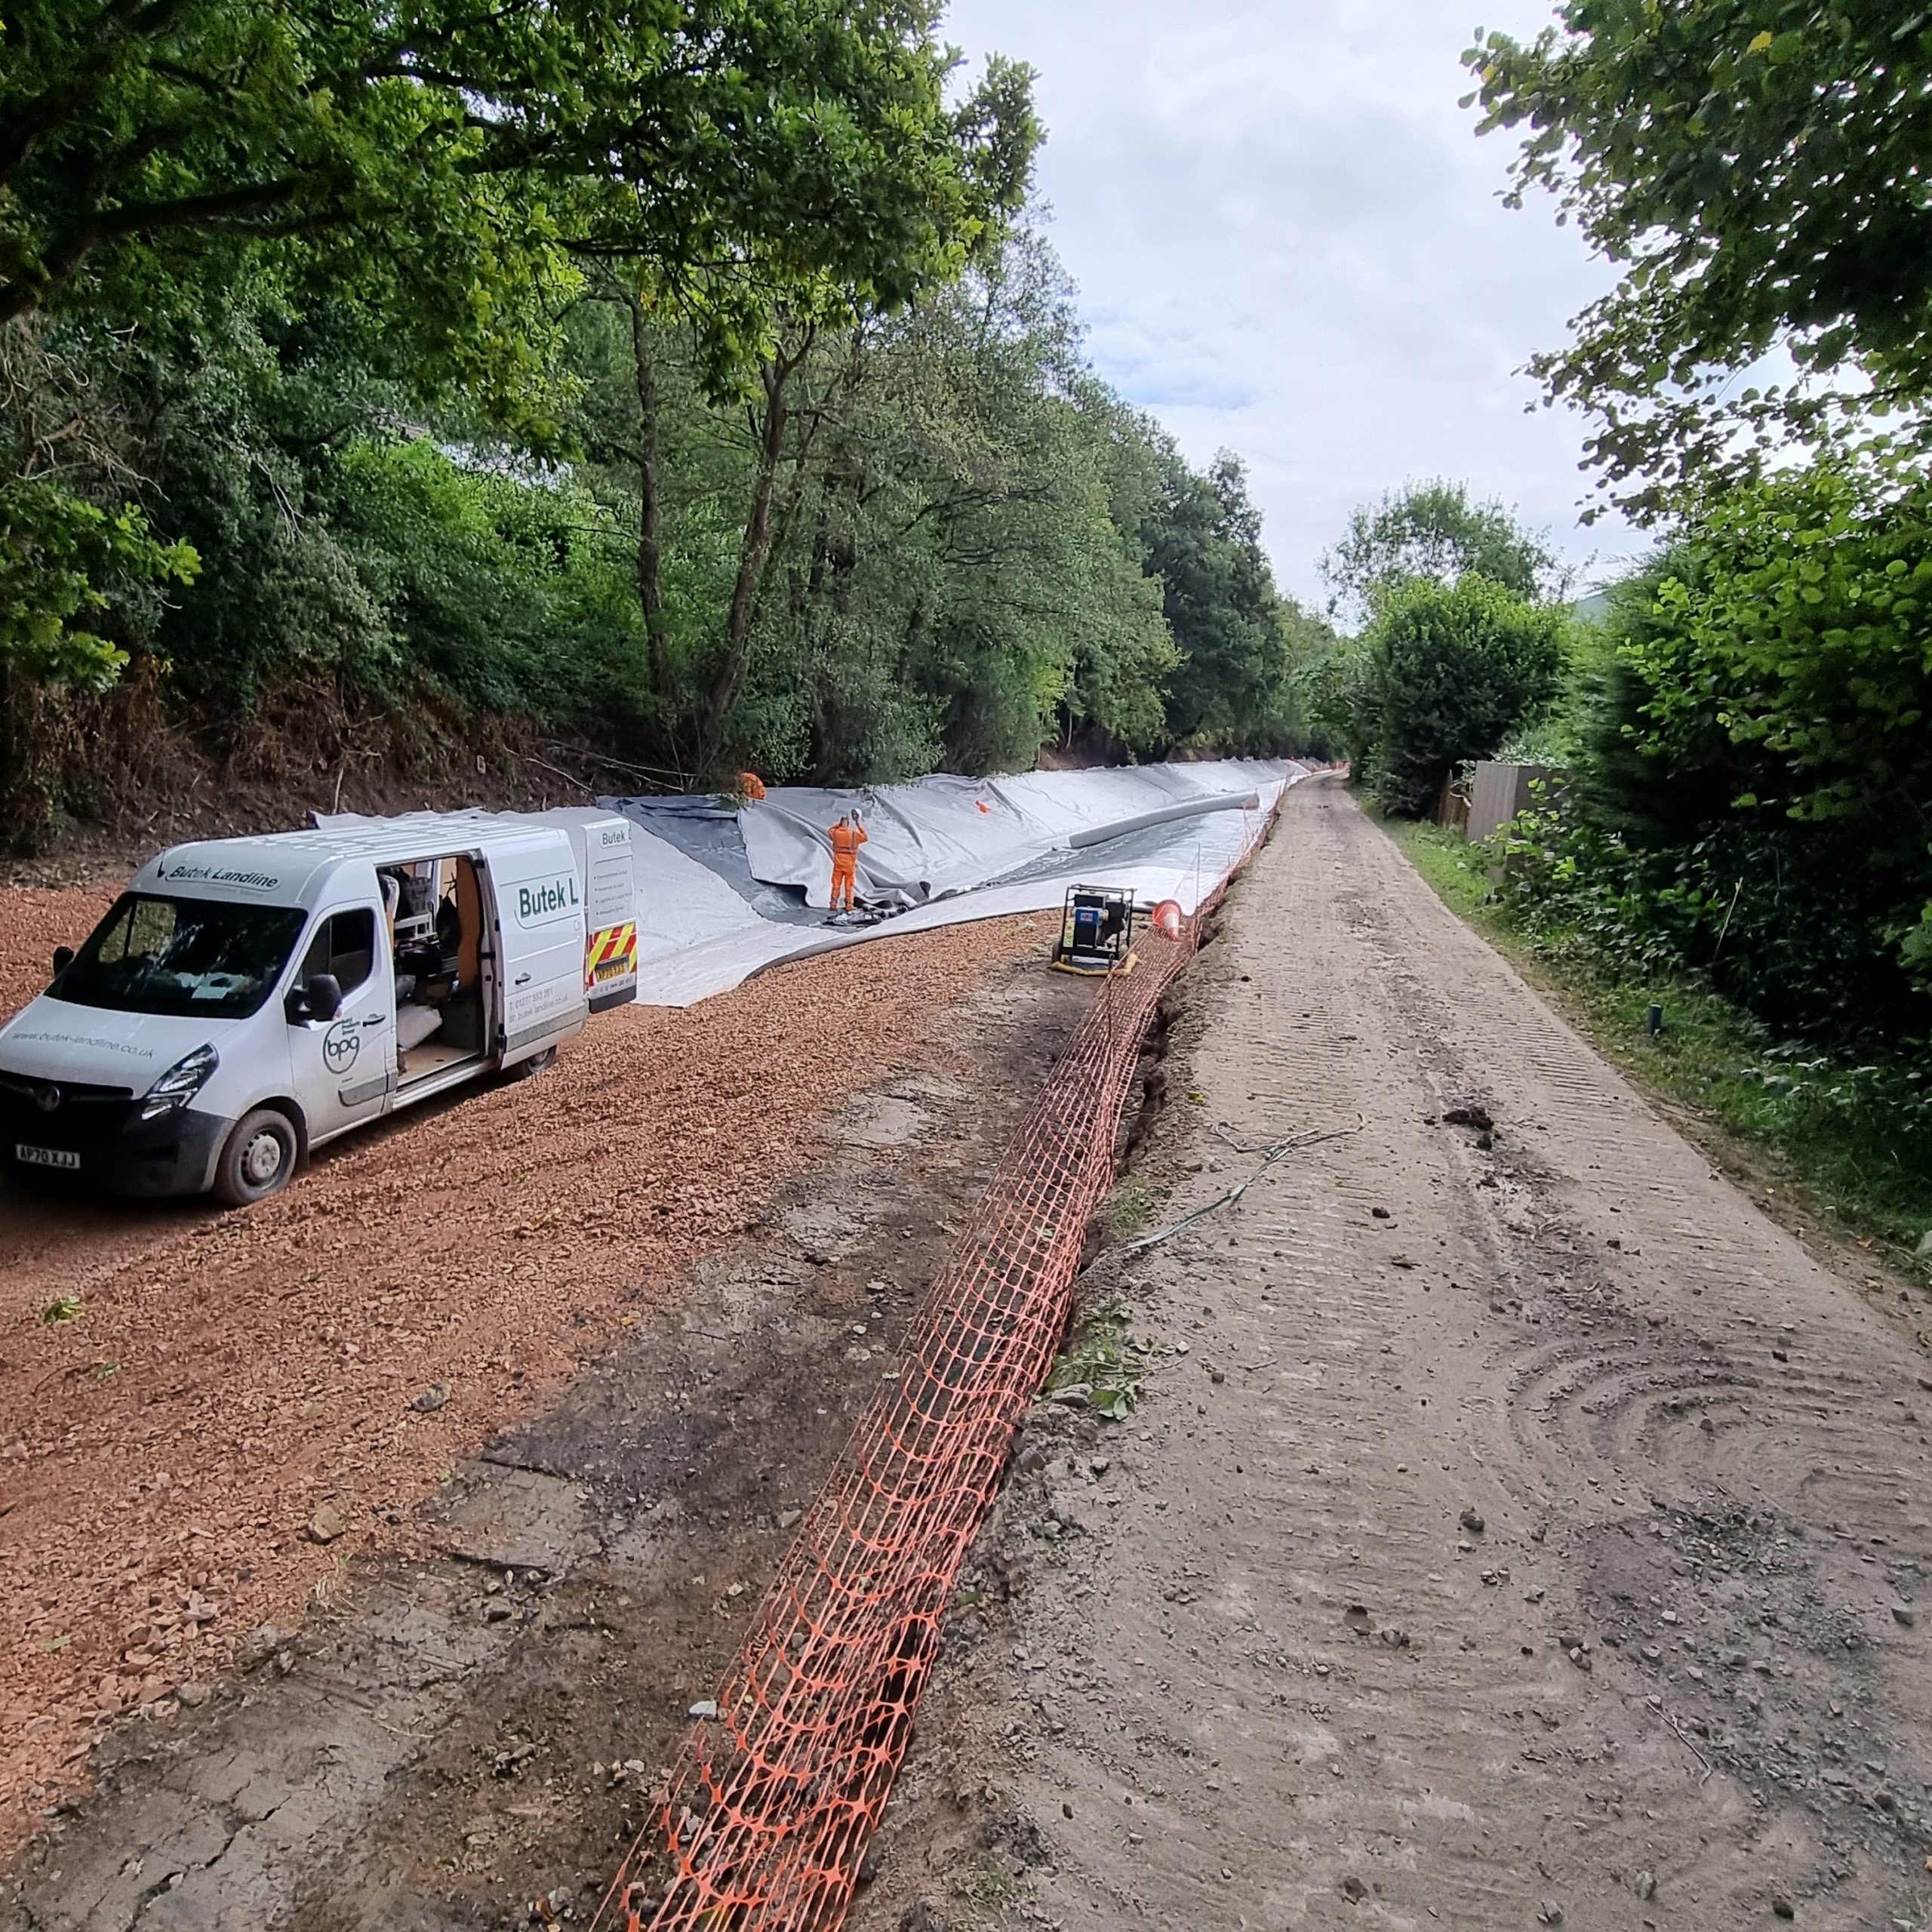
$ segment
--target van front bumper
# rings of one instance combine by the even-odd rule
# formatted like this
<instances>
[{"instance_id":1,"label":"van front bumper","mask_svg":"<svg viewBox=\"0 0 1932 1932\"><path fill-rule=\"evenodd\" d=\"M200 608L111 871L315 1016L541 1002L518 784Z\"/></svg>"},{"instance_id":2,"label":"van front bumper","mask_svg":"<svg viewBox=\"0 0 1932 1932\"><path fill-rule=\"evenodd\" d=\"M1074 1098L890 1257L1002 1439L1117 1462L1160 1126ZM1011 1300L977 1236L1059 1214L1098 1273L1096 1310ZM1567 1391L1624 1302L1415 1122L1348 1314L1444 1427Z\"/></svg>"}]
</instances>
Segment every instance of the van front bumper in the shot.
<instances>
[{"instance_id":1,"label":"van front bumper","mask_svg":"<svg viewBox=\"0 0 1932 1932\"><path fill-rule=\"evenodd\" d=\"M134 1197L202 1193L211 1185L217 1158L235 1123L189 1106L143 1121L140 1100L71 1086L0 1074L0 1169L23 1183L79 1185ZM59 1087L58 1103L51 1108L42 1103L48 1088Z\"/></svg>"}]
</instances>

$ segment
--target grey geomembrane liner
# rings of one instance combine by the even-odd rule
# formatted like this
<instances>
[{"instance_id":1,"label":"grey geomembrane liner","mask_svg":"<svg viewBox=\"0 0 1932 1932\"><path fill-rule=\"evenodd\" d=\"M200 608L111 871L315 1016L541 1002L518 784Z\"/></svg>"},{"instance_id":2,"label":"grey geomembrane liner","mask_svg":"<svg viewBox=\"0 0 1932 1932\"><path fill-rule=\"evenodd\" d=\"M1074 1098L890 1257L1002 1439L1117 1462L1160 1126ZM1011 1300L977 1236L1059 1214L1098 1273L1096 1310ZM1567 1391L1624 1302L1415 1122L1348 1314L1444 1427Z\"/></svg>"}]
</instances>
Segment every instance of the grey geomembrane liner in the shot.
<instances>
[{"instance_id":1,"label":"grey geomembrane liner","mask_svg":"<svg viewBox=\"0 0 1932 1932\"><path fill-rule=\"evenodd\" d=\"M684 1005L725 989L783 958L934 926L1057 907L1075 881L1128 888L1143 903L1172 897L1191 912L1233 865L1285 786L1306 775L1306 768L1286 761L1222 761L974 780L942 775L904 786L849 792L773 786L764 800L733 812L711 799L610 798L599 802L632 820L639 909L639 999L649 1003ZM844 811L857 809L869 835L858 860L859 894L877 922L857 927L829 922L829 830Z\"/></svg>"},{"instance_id":2,"label":"grey geomembrane liner","mask_svg":"<svg viewBox=\"0 0 1932 1932\"><path fill-rule=\"evenodd\" d=\"M665 841L718 877L762 918L777 922L823 926L826 914L807 906L804 890L769 884L753 876L735 811L708 802L694 810L694 801L687 798L616 798L601 801L626 816L654 836Z\"/></svg>"}]
</instances>

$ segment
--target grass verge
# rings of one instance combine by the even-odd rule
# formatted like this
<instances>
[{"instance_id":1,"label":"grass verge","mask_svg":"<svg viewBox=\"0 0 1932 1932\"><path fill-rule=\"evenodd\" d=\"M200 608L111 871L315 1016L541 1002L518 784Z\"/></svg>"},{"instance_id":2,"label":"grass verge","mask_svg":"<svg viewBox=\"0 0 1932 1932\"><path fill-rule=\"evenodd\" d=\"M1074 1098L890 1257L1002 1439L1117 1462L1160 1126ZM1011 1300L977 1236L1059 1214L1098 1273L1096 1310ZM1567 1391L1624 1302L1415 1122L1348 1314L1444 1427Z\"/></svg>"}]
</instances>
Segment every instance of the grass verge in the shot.
<instances>
[{"instance_id":1,"label":"grass verge","mask_svg":"<svg viewBox=\"0 0 1932 1932\"><path fill-rule=\"evenodd\" d=\"M1704 1145L1783 1219L1837 1227L1864 1249L1925 1277L1932 1274L1932 1254L1919 1251L1932 1227L1932 1168L1923 1130L1912 1124L1924 1111L1920 1071L1897 1066L1854 1066L1781 1046L1746 1014L1695 980L1661 975L1635 979L1614 975L1572 934L1524 931L1493 898L1487 853L1438 826L1384 819L1378 822L1440 897L1537 983L1555 994L1571 1018L1643 1089L1675 1107ZM1653 1036L1647 1020L1652 1007L1661 1009L1662 1029Z\"/></svg>"}]
</instances>

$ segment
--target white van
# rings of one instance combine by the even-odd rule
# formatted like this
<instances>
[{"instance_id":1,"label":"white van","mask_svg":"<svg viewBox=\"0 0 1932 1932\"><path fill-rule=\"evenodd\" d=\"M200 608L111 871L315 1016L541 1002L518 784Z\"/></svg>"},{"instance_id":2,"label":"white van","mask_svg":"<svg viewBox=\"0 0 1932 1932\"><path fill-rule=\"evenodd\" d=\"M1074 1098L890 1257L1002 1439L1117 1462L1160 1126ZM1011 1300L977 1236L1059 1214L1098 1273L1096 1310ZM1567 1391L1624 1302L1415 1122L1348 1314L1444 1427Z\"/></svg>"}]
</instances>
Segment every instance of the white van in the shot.
<instances>
[{"instance_id":1,"label":"white van","mask_svg":"<svg viewBox=\"0 0 1932 1932\"><path fill-rule=\"evenodd\" d=\"M497 1069L542 1067L589 1014L635 997L636 928L628 822L585 813L538 817L420 814L397 820L337 820L312 831L189 844L168 850L144 867L79 950L57 949L52 985L0 1030L0 1164L17 1176L74 1176L129 1195L213 1193L228 1204L251 1203L285 1185L307 1151L353 1127Z\"/></svg>"}]
</instances>

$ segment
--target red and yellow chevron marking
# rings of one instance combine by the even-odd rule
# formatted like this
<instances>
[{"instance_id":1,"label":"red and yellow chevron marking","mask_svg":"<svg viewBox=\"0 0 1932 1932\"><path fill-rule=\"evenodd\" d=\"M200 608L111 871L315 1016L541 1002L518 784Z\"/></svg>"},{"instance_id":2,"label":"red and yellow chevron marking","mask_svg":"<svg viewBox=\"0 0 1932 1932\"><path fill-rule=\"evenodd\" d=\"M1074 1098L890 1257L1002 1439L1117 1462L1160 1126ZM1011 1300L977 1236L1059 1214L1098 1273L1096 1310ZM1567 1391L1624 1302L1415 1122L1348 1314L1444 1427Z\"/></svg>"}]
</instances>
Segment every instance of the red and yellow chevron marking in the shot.
<instances>
[{"instance_id":1,"label":"red and yellow chevron marking","mask_svg":"<svg viewBox=\"0 0 1932 1932\"><path fill-rule=\"evenodd\" d=\"M636 969L637 928L634 921L601 930L587 940L585 961L585 986L588 991L600 983L634 974Z\"/></svg>"}]
</instances>

